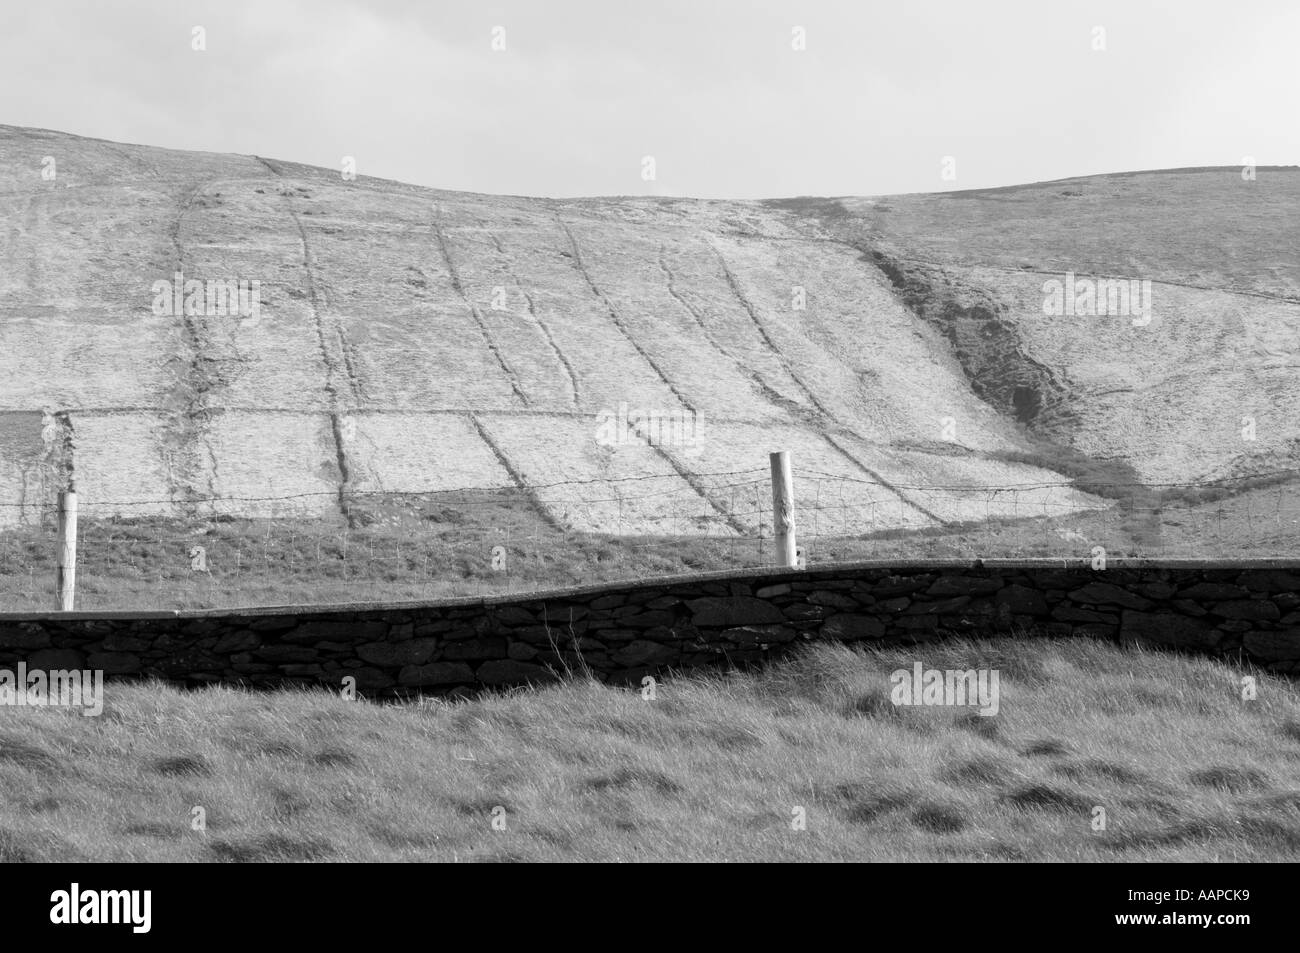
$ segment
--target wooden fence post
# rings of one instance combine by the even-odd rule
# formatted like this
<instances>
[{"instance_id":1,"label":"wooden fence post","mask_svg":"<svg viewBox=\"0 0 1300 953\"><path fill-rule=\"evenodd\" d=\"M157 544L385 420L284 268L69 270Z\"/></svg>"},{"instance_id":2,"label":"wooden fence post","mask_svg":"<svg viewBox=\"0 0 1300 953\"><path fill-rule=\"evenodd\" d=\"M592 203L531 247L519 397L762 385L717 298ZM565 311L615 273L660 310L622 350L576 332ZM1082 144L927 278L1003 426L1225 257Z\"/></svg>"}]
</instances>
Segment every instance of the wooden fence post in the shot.
<instances>
[{"instance_id":1,"label":"wooden fence post","mask_svg":"<svg viewBox=\"0 0 1300 953\"><path fill-rule=\"evenodd\" d=\"M797 568L797 560L792 477L792 469L788 451L770 452L773 507L773 522L777 565L782 567Z\"/></svg>"},{"instance_id":2,"label":"wooden fence post","mask_svg":"<svg viewBox=\"0 0 1300 953\"><path fill-rule=\"evenodd\" d=\"M77 500L75 484L70 483L66 491L60 492L58 505L59 543L57 578L60 607L62 611L72 611L74 606L77 533Z\"/></svg>"}]
</instances>

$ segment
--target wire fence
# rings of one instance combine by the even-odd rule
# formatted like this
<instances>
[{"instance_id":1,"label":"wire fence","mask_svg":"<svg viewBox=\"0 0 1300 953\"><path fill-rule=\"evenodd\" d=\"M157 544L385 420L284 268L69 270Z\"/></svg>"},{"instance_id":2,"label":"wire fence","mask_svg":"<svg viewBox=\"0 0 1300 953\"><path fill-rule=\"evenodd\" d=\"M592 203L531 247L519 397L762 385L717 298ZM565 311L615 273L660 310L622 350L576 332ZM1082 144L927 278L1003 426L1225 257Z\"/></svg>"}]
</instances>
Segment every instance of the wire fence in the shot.
<instances>
[{"instance_id":1,"label":"wire fence","mask_svg":"<svg viewBox=\"0 0 1300 953\"><path fill-rule=\"evenodd\" d=\"M77 609L166 609L417 600L514 592L708 570L773 566L772 486L766 468L730 472L568 481L522 488L474 487L420 493L303 493L274 496L152 500L79 499L76 555ZM1245 479L1169 484L1055 482L992 486L908 484L808 470L795 472L796 537L805 566L854 559L1045 557L1088 560L1099 546L1109 556L1180 557L1294 556L1300 554L1300 509L1290 485L1300 471L1278 471ZM0 530L0 611L47 611L57 607L57 500L21 504L22 520L13 519L15 504L0 504L10 518Z\"/></svg>"}]
</instances>

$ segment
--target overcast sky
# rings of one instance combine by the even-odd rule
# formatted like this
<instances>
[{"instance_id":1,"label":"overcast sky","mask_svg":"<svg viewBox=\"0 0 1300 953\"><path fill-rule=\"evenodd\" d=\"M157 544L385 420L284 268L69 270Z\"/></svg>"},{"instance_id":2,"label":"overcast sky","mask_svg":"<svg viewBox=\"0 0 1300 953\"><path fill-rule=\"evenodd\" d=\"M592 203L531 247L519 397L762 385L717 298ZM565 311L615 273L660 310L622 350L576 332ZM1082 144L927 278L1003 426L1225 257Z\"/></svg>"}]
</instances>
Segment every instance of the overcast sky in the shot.
<instances>
[{"instance_id":1,"label":"overcast sky","mask_svg":"<svg viewBox=\"0 0 1300 953\"><path fill-rule=\"evenodd\" d=\"M1184 166L1300 163L1300 2L1004 2L700 0L450 0L79 1L8 2L0 35L0 123L48 128L105 139L187 149L257 154L337 168L345 154L356 157L358 172L441 188L530 195L669 194L725 198L865 194L974 188L1116 171ZM943 157L955 158L956 180L941 179ZM206 50L193 50L193 27L204 28ZM643 180L645 156L654 157L655 181ZM795 27L802 28L807 48L794 50Z\"/></svg>"}]
</instances>

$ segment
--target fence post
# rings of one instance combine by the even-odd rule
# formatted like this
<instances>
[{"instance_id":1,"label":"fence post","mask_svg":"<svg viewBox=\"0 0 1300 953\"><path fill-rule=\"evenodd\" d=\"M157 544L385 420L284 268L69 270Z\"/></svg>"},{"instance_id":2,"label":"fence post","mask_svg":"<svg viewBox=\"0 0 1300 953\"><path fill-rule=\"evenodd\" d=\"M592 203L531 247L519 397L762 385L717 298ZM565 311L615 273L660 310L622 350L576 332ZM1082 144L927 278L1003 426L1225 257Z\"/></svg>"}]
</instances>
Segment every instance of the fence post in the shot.
<instances>
[{"instance_id":1,"label":"fence post","mask_svg":"<svg viewBox=\"0 0 1300 953\"><path fill-rule=\"evenodd\" d=\"M774 538L777 565L782 567L797 568L797 560L792 477L792 469L788 451L770 452L770 464L772 485Z\"/></svg>"},{"instance_id":2,"label":"fence post","mask_svg":"<svg viewBox=\"0 0 1300 953\"><path fill-rule=\"evenodd\" d=\"M59 547L57 565L57 579L59 598L61 611L72 611L74 606L76 558L77 524L77 497L74 483L69 483L68 489L60 492L58 501Z\"/></svg>"}]
</instances>

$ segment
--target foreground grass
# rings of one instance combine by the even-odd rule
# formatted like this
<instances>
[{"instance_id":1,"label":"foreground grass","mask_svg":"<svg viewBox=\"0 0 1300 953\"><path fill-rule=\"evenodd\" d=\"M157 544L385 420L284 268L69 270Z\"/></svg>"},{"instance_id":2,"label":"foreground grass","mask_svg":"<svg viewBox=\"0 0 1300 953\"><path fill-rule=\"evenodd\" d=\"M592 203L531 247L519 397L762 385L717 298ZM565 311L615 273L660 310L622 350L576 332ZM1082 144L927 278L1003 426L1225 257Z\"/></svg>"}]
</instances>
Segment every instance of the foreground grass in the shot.
<instances>
[{"instance_id":1,"label":"foreground grass","mask_svg":"<svg viewBox=\"0 0 1300 953\"><path fill-rule=\"evenodd\" d=\"M1212 660L1130 651L1095 642L1028 639L862 652L824 644L760 672L681 676L660 681L655 698L578 679L555 686L470 699L380 704L302 690L262 694L218 688L186 693L158 684L109 685L106 709L97 719L66 710L0 708L0 861L500 860L901 860L1271 861L1300 859L1300 696L1292 682L1258 674L1258 699L1241 700L1241 672ZM992 718L953 708L895 708L889 701L889 673L919 660L928 668L994 667L1000 671L1001 710ZM1106 809L1107 829L1092 830L1094 807ZM206 814L206 832L190 829L196 806ZM806 830L791 829L795 807L806 811Z\"/></svg>"}]
</instances>

